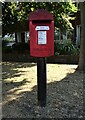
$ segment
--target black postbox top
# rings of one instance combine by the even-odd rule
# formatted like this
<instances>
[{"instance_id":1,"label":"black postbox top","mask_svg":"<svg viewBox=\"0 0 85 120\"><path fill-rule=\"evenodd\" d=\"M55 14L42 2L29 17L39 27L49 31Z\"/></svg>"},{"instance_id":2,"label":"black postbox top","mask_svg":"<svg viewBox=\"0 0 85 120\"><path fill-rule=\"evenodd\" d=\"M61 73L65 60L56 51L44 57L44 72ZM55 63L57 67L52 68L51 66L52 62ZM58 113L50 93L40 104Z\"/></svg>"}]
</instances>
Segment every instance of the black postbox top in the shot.
<instances>
[{"instance_id":1,"label":"black postbox top","mask_svg":"<svg viewBox=\"0 0 85 120\"><path fill-rule=\"evenodd\" d=\"M32 20L30 21L35 20L53 20L54 19L52 14L50 13L46 10L42 9L37 9L39 10L35 10L34 12L31 12L29 16L29 20Z\"/></svg>"}]
</instances>

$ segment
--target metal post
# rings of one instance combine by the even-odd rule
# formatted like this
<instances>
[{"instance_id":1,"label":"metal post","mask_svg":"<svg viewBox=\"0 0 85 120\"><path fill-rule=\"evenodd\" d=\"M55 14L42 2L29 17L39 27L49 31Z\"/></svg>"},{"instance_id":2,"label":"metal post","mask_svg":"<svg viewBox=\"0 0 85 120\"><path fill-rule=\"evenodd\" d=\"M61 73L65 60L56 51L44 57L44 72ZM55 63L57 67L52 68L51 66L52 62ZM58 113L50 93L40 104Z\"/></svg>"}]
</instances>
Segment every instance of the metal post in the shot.
<instances>
[{"instance_id":1,"label":"metal post","mask_svg":"<svg viewBox=\"0 0 85 120\"><path fill-rule=\"evenodd\" d=\"M42 107L46 106L46 62L45 57L41 58L38 58L37 61L37 78L38 92L38 104Z\"/></svg>"}]
</instances>

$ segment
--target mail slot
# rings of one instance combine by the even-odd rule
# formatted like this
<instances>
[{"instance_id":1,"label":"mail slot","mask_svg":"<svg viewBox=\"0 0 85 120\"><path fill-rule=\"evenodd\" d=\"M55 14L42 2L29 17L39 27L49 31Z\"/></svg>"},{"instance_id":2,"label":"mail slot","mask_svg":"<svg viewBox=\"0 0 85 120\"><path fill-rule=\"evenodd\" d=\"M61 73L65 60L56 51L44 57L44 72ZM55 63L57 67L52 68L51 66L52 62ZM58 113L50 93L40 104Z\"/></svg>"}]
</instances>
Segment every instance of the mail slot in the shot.
<instances>
[{"instance_id":1,"label":"mail slot","mask_svg":"<svg viewBox=\"0 0 85 120\"><path fill-rule=\"evenodd\" d=\"M46 57L53 56L54 54L54 19L52 14L45 10L41 9L37 10L33 12L30 13L29 20L29 24L30 40L30 55L36 57Z\"/></svg>"}]
</instances>

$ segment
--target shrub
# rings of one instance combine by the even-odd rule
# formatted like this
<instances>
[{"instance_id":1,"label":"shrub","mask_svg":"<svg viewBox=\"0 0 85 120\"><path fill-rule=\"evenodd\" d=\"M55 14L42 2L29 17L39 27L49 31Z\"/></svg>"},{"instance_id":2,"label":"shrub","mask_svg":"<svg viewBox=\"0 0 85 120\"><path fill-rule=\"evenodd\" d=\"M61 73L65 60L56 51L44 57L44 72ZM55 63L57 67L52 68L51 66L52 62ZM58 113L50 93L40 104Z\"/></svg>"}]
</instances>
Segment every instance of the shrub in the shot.
<instances>
[{"instance_id":1,"label":"shrub","mask_svg":"<svg viewBox=\"0 0 85 120\"><path fill-rule=\"evenodd\" d=\"M2 52L5 53L11 53L12 52L12 48L9 46L6 46L2 47Z\"/></svg>"},{"instance_id":2,"label":"shrub","mask_svg":"<svg viewBox=\"0 0 85 120\"><path fill-rule=\"evenodd\" d=\"M56 43L55 41L54 45L54 49L55 55L78 55L79 53L79 48L71 43L66 43L64 44L60 43Z\"/></svg>"},{"instance_id":3,"label":"shrub","mask_svg":"<svg viewBox=\"0 0 85 120\"><path fill-rule=\"evenodd\" d=\"M2 40L2 47L8 46L6 45L10 42L7 40Z\"/></svg>"},{"instance_id":4,"label":"shrub","mask_svg":"<svg viewBox=\"0 0 85 120\"><path fill-rule=\"evenodd\" d=\"M3 39L5 40L2 40L2 52L4 53L8 53L12 52L12 50L11 46L7 46L9 42L7 39Z\"/></svg>"},{"instance_id":5,"label":"shrub","mask_svg":"<svg viewBox=\"0 0 85 120\"><path fill-rule=\"evenodd\" d=\"M14 52L15 51L19 53L22 53L26 51L29 51L29 47L28 43L15 43L17 44L13 44L12 48Z\"/></svg>"}]
</instances>

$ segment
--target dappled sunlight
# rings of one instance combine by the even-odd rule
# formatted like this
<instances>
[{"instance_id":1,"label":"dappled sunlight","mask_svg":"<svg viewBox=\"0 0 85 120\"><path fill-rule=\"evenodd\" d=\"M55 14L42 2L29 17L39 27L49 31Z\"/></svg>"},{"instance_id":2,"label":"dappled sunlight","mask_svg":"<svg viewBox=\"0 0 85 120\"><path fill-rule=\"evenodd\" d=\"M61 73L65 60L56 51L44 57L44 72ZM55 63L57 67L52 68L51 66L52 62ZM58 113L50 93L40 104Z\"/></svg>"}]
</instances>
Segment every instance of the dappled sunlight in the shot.
<instances>
[{"instance_id":1,"label":"dappled sunlight","mask_svg":"<svg viewBox=\"0 0 85 120\"><path fill-rule=\"evenodd\" d=\"M67 75L68 74L74 73L77 67L77 65L70 65L60 64L62 65L56 64L48 64L47 67L47 78L48 78L47 82L49 83L55 81L60 81L64 79Z\"/></svg>"},{"instance_id":2,"label":"dappled sunlight","mask_svg":"<svg viewBox=\"0 0 85 120\"><path fill-rule=\"evenodd\" d=\"M12 89L7 92L8 94L12 94L12 93L16 95L18 95L22 93L23 92L27 92L28 90L28 92L32 91L32 87L31 86L29 87L26 85L22 85L24 86L17 88L19 89L15 88Z\"/></svg>"},{"instance_id":3,"label":"dappled sunlight","mask_svg":"<svg viewBox=\"0 0 85 120\"><path fill-rule=\"evenodd\" d=\"M20 97L22 93L27 92L33 91L32 90L32 89L36 84L37 86L37 79L36 64L34 63L15 63L7 62L5 63L4 61L3 66L3 94L5 94L5 98L3 102L3 104L4 104L10 101L15 100ZM10 96L10 97L7 96L11 95Z\"/></svg>"},{"instance_id":4,"label":"dappled sunlight","mask_svg":"<svg viewBox=\"0 0 85 120\"><path fill-rule=\"evenodd\" d=\"M12 63L6 62L8 63L4 63L3 66L3 79L7 82L8 80L8 82L12 81L13 82L17 82L18 80L18 82L23 80L24 79L29 79L30 77L31 75L32 77L33 72L35 76L36 66L35 65L37 64L33 63Z\"/></svg>"},{"instance_id":5,"label":"dappled sunlight","mask_svg":"<svg viewBox=\"0 0 85 120\"><path fill-rule=\"evenodd\" d=\"M31 92L33 90L34 86L37 86L37 67L35 63L14 63L6 62L8 63L4 63L3 66L4 70L3 68L4 73L3 76L4 74L3 79L4 77L3 82L3 94L8 94L5 97L8 95L10 95L10 97L5 98L5 101L3 102L8 102L14 99L16 99L21 96L24 92ZM47 64L47 83L58 82L64 79L67 75L67 74L74 73L76 68L77 68L77 65L69 65L61 64L63 65L57 64ZM8 78L7 75L7 71L8 73Z\"/></svg>"},{"instance_id":6,"label":"dappled sunlight","mask_svg":"<svg viewBox=\"0 0 85 120\"><path fill-rule=\"evenodd\" d=\"M3 106L8 103L14 100L19 99L20 96L17 96L13 94L11 95L6 95L6 97L2 99L4 100L1 102L3 102Z\"/></svg>"},{"instance_id":7,"label":"dappled sunlight","mask_svg":"<svg viewBox=\"0 0 85 120\"><path fill-rule=\"evenodd\" d=\"M7 118L8 117L10 116L10 118L17 116L22 118L25 117L25 118L34 117L44 116L48 118L49 116L53 116L56 117L56 112L57 114L58 112L57 117L69 117L69 114L74 117L79 116L80 118L82 114L83 100L83 91L82 93L83 87L83 75L77 71L76 72L77 65L57 64L47 64L47 105L45 108L41 108L37 103L38 102L37 97L37 65L34 63L14 63L7 63L7 66L5 62L3 65L4 70L3 68L4 75L3 73L3 101L3 116ZM43 112L44 110L44 114L42 114ZM75 116L74 114L75 111ZM20 113L20 117L19 115Z\"/></svg>"}]
</instances>

